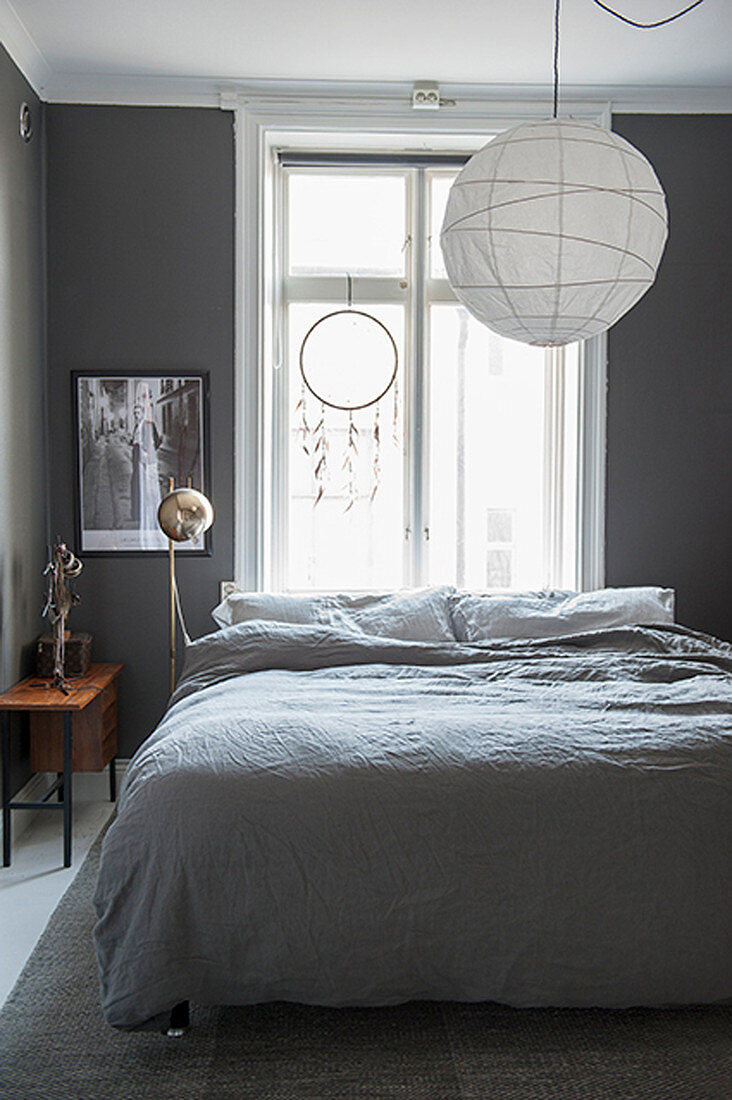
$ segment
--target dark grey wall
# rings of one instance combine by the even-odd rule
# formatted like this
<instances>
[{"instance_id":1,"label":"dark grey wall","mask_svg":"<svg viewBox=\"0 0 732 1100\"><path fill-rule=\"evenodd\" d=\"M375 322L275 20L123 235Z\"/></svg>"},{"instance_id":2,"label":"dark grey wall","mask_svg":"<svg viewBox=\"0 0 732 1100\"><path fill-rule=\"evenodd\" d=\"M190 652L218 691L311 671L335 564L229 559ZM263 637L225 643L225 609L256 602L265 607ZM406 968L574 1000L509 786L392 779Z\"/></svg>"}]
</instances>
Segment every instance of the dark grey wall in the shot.
<instances>
[{"instance_id":1,"label":"dark grey wall","mask_svg":"<svg viewBox=\"0 0 732 1100\"><path fill-rule=\"evenodd\" d=\"M208 369L211 373L212 494L217 511L213 557L178 562L186 618L194 635L211 629L209 613L217 598L217 582L233 574L233 334L234 164L231 114L214 110L62 106L48 106L49 336L53 529L68 535L73 530L72 446L69 373L74 369L139 367ZM620 116L614 126L650 157L667 191L672 233L655 288L611 331L609 347L607 577L609 584L659 583L677 588L680 621L725 637L732 637L730 474L731 423L729 282L731 233L727 205L730 183L730 118L726 116ZM130 754L160 717L167 695L167 591L164 559L88 558L80 587L84 600L71 625L95 633L97 658L125 661L120 707L121 753Z\"/></svg>"},{"instance_id":2,"label":"dark grey wall","mask_svg":"<svg viewBox=\"0 0 732 1100\"><path fill-rule=\"evenodd\" d=\"M618 116L613 127L649 157L667 193L671 233L655 286L609 333L607 536L607 583L613 585L656 583L677 589L677 618L685 624L732 640L732 284L732 219L729 212L732 189L732 117L727 116Z\"/></svg>"},{"instance_id":3,"label":"dark grey wall","mask_svg":"<svg viewBox=\"0 0 732 1100\"><path fill-rule=\"evenodd\" d=\"M194 637L214 627L209 612L217 601L218 581L233 576L233 354L234 162L232 113L209 109L142 108L51 105L47 107L48 175L48 335L53 529L71 540L73 528L73 448L69 373L76 369L120 370L125 368L206 370L210 371L211 475L206 488L216 508L212 558L178 559L178 576L188 627ZM167 699L168 671L167 559L159 556L127 558L87 558L78 586L83 602L73 613L71 628L94 633L94 658L126 663L120 686L120 755L129 756L159 719Z\"/></svg>"},{"instance_id":4,"label":"dark grey wall","mask_svg":"<svg viewBox=\"0 0 732 1100\"><path fill-rule=\"evenodd\" d=\"M46 546L45 502L43 196L43 121L41 104L4 49L0 47L0 515L4 518L0 524L0 691L32 671L33 642L43 628L42 611ZM13 738L13 788L21 784L28 775L27 738ZM18 133L19 108L24 100L30 105L35 134L27 144Z\"/></svg>"}]
</instances>

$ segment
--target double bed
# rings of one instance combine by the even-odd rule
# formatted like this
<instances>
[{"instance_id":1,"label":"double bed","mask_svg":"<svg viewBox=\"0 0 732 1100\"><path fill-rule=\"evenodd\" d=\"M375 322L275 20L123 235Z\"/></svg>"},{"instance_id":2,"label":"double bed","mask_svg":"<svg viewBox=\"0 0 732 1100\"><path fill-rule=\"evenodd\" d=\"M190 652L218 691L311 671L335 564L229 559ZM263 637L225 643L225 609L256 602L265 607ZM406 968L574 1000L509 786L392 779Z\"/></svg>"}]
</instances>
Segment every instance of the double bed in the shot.
<instances>
[{"instance_id":1,"label":"double bed","mask_svg":"<svg viewBox=\"0 0 732 1100\"><path fill-rule=\"evenodd\" d=\"M495 1001L518 1006L626 1006L725 1002L732 997L732 646L664 620L648 624L572 620L546 628L532 623L529 637L471 638L471 605L461 611L447 593L449 640L388 637L362 629L373 608L356 606L356 624L332 606L299 622L244 617L188 646L185 670L162 721L127 768L117 815L105 838L96 901L96 943L104 1013L109 1023L124 1030L162 1025L178 1002L241 1005L281 1000L323 1005L382 1005L416 999Z\"/></svg>"}]
</instances>

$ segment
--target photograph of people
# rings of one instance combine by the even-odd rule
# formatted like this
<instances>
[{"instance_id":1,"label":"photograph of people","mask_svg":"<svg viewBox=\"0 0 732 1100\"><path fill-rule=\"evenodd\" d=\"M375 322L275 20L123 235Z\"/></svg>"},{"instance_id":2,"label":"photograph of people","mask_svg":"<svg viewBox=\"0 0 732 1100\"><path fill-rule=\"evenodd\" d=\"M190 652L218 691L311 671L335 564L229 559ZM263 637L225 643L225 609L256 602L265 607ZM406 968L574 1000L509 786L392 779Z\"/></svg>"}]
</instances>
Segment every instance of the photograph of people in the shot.
<instances>
[{"instance_id":1,"label":"photograph of people","mask_svg":"<svg viewBox=\"0 0 732 1100\"><path fill-rule=\"evenodd\" d=\"M195 488L203 485L202 453L203 377L195 376L158 377L146 375L107 376L83 374L76 377L81 551L166 550L167 542L157 523L157 509L172 477L176 485L185 485L189 478ZM203 549L202 539L187 545L194 549Z\"/></svg>"},{"instance_id":2,"label":"photograph of people","mask_svg":"<svg viewBox=\"0 0 732 1100\"><path fill-rule=\"evenodd\" d=\"M139 531L143 548L157 548L157 510L161 495L157 454L162 439L153 419L152 402L149 385L143 382L139 387L137 400L133 408L134 427L131 438L131 459L132 467L130 501L132 522ZM152 533L155 537L150 547L148 536Z\"/></svg>"}]
</instances>

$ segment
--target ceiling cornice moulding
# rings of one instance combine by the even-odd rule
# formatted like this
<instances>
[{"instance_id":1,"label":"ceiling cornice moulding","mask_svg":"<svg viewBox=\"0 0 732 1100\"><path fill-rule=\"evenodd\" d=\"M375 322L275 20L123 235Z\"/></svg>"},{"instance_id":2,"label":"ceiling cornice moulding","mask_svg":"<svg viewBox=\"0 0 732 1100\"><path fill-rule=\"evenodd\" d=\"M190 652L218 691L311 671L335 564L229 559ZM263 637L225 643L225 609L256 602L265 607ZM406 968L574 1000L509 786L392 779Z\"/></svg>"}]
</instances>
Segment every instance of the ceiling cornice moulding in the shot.
<instances>
[{"instance_id":1,"label":"ceiling cornice moulding","mask_svg":"<svg viewBox=\"0 0 732 1100\"><path fill-rule=\"evenodd\" d=\"M55 73L47 77L41 98L50 103L115 105L188 106L220 107L223 100L230 106L253 99L260 102L268 98L297 103L321 103L333 99L355 103L365 100L400 110L411 103L411 83L351 83L328 81L293 82L276 80L239 81L203 78L76 74ZM615 114L636 113L681 114L732 113L732 87L564 85L560 102L570 107L573 101L610 103ZM552 89L550 85L463 85L445 84L440 86L443 98L455 101L455 107L444 106L439 113L477 114L486 103L505 102L546 103L548 114L551 109Z\"/></svg>"},{"instance_id":2,"label":"ceiling cornice moulding","mask_svg":"<svg viewBox=\"0 0 732 1100\"><path fill-rule=\"evenodd\" d=\"M353 104L367 100L383 104L389 110L400 111L411 97L412 82L291 81L280 79L247 80L243 78L134 75L107 73L54 72L10 0L0 0L0 41L41 100L49 103L221 107L222 91L239 102L247 98L290 97L312 103L339 99ZM568 110L573 102L609 102L613 113L703 114L732 113L732 87L715 85L562 85L562 101ZM479 113L481 104L500 102L546 104L550 113L553 88L548 84L445 84L440 84L443 98L456 101L457 112L466 116ZM453 109L446 106L439 113Z\"/></svg>"},{"instance_id":3,"label":"ceiling cornice moulding","mask_svg":"<svg viewBox=\"0 0 732 1100\"><path fill-rule=\"evenodd\" d=\"M52 75L51 69L45 58L16 12L9 0L0 0L0 41L14 62L40 99L45 99L45 88Z\"/></svg>"}]
</instances>

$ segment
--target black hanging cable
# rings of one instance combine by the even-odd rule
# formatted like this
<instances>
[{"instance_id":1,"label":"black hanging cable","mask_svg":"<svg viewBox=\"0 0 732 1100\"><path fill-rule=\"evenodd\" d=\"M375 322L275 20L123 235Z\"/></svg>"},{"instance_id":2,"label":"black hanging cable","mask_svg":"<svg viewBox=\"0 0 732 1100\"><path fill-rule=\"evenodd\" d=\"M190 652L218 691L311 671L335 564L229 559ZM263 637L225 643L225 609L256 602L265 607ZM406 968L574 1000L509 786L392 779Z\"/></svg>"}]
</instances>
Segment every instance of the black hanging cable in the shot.
<instances>
[{"instance_id":1,"label":"black hanging cable","mask_svg":"<svg viewBox=\"0 0 732 1100\"><path fill-rule=\"evenodd\" d=\"M666 25L682 17L701 5L705 0L696 0L675 14L655 22L643 23L633 20L614 10L601 0L591 0L595 5L628 25L641 29L651 29ZM553 117L557 119L558 111L559 83L559 52L560 0L555 0L554 21L553 91Z\"/></svg>"},{"instance_id":2,"label":"black hanging cable","mask_svg":"<svg viewBox=\"0 0 732 1100\"><path fill-rule=\"evenodd\" d=\"M560 10L560 0L555 0L554 27L554 53L553 66L554 78L553 101L553 117L557 119L558 109L559 75L559 32Z\"/></svg>"},{"instance_id":3,"label":"black hanging cable","mask_svg":"<svg viewBox=\"0 0 732 1100\"><path fill-rule=\"evenodd\" d=\"M659 27L670 23L680 18L702 4L705 0L695 0L684 9L666 18L654 22L646 23L642 23L625 16L611 8L601 0L593 0L594 3L603 10L625 23L636 28L645 29L650 29Z\"/></svg>"}]
</instances>

